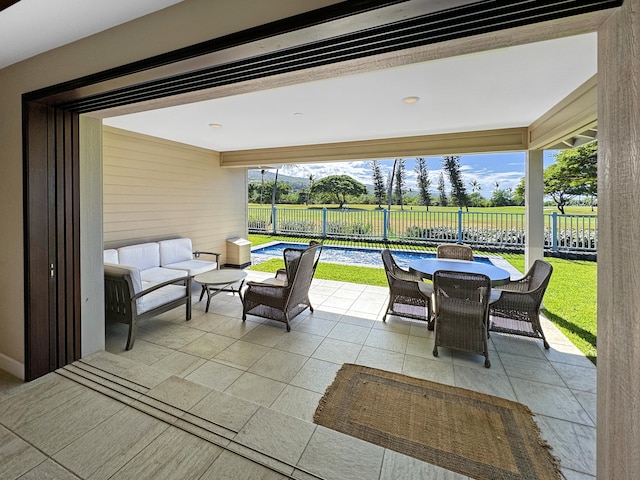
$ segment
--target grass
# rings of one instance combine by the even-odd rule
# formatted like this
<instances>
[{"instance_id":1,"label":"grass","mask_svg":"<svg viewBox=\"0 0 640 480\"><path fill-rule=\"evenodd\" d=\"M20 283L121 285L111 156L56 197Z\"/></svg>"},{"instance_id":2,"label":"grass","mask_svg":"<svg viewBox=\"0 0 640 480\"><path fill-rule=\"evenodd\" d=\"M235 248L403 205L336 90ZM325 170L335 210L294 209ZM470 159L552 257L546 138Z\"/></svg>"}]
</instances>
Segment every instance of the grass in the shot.
<instances>
[{"instance_id":1,"label":"grass","mask_svg":"<svg viewBox=\"0 0 640 480\"><path fill-rule=\"evenodd\" d=\"M501 207L469 207L469 212L486 213L516 213L525 214L525 206L503 206ZM304 210L321 210L326 207L329 210L334 210L338 208L338 204L313 204L308 206L301 204L276 204L276 208L282 208ZM565 209L566 214L583 215L597 215L597 207L592 211L590 206L567 206ZM366 210L368 211L379 210L377 205L363 204L348 204L349 210ZM447 207L429 206L429 212L457 212L460 208L456 206ZM426 211L426 206L406 205L403 208L404 211ZM544 212L549 214L555 212L560 213L555 206L544 206ZM249 203L249 208L257 207L270 208L271 204L263 204ZM399 205L392 205L390 210L397 211L401 210ZM388 205L381 205L385 210Z\"/></svg>"},{"instance_id":2,"label":"grass","mask_svg":"<svg viewBox=\"0 0 640 480\"><path fill-rule=\"evenodd\" d=\"M597 359L596 341L597 333L596 316L597 264L593 262L552 258L545 258L553 265L554 269L544 300L543 312L569 339L578 348L595 364ZM317 278L381 286L387 286L386 279L383 268L360 267L323 263L321 260L315 273ZM249 239L254 246L273 241L300 241L300 238L289 238L250 234ZM251 267L250 269L275 273L277 269L283 267L283 259L274 259ZM519 271L524 272L524 255L507 253L501 255ZM331 242L331 244L347 244L350 242Z\"/></svg>"}]
</instances>

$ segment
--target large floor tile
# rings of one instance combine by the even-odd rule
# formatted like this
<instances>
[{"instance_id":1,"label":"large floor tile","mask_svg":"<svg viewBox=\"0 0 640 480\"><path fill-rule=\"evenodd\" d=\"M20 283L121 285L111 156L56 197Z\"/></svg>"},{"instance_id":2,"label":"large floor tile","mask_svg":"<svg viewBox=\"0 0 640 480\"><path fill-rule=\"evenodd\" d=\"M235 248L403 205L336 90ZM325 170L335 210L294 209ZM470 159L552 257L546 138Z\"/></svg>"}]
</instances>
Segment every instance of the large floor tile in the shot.
<instances>
[{"instance_id":1,"label":"large floor tile","mask_svg":"<svg viewBox=\"0 0 640 480\"><path fill-rule=\"evenodd\" d=\"M287 385L281 394L271 405L271 409L308 422L312 422L315 411L322 396L321 394L313 391L290 385Z\"/></svg>"},{"instance_id":2,"label":"large floor tile","mask_svg":"<svg viewBox=\"0 0 640 480\"><path fill-rule=\"evenodd\" d=\"M17 478L27 472L34 468L48 458L44 454L5 428L0 425L0 478L12 479Z\"/></svg>"},{"instance_id":3,"label":"large floor tile","mask_svg":"<svg viewBox=\"0 0 640 480\"><path fill-rule=\"evenodd\" d=\"M16 433L48 455L52 455L76 440L102 422L123 409L125 405L88 389L86 391L36 419L21 424L15 429Z\"/></svg>"},{"instance_id":4,"label":"large floor tile","mask_svg":"<svg viewBox=\"0 0 640 480\"><path fill-rule=\"evenodd\" d=\"M237 433L240 430L259 408L258 404L240 398L220 391L213 390L199 402L194 406L189 409L189 413L221 426Z\"/></svg>"},{"instance_id":5,"label":"large floor tile","mask_svg":"<svg viewBox=\"0 0 640 480\"><path fill-rule=\"evenodd\" d=\"M380 476L380 480L422 480L426 479L433 480L467 480L468 477L416 459L387 449L385 452Z\"/></svg>"},{"instance_id":6,"label":"large floor tile","mask_svg":"<svg viewBox=\"0 0 640 480\"><path fill-rule=\"evenodd\" d=\"M561 386L565 386L565 382L562 378L549 362L536 358L503 352L499 352L499 357L503 364L505 370L509 376L515 377L552 385Z\"/></svg>"},{"instance_id":7,"label":"large floor tile","mask_svg":"<svg viewBox=\"0 0 640 480\"><path fill-rule=\"evenodd\" d=\"M22 476L19 477L19 480L79 480L80 478L55 462L49 459L39 465Z\"/></svg>"},{"instance_id":8,"label":"large floor tile","mask_svg":"<svg viewBox=\"0 0 640 480\"><path fill-rule=\"evenodd\" d=\"M83 478L102 479L108 479L164 431L168 428L166 424L134 409L127 409L117 413L82 436L56 454L53 458L61 464Z\"/></svg>"},{"instance_id":9,"label":"large floor tile","mask_svg":"<svg viewBox=\"0 0 640 480\"><path fill-rule=\"evenodd\" d=\"M295 465L300 458L316 427L314 424L265 408L260 408L236 436L235 441L247 446L258 450L263 453L285 462Z\"/></svg>"},{"instance_id":10,"label":"large floor tile","mask_svg":"<svg viewBox=\"0 0 640 480\"><path fill-rule=\"evenodd\" d=\"M185 379L194 382L198 383L210 388L222 391L226 389L242 375L244 371L215 361L208 361L186 376Z\"/></svg>"},{"instance_id":11,"label":"large floor tile","mask_svg":"<svg viewBox=\"0 0 640 480\"><path fill-rule=\"evenodd\" d=\"M327 388L333 381L338 370L341 368L342 364L334 363L312 358L307 361L307 362L291 381L289 384L295 386L321 394L325 392Z\"/></svg>"},{"instance_id":12,"label":"large floor tile","mask_svg":"<svg viewBox=\"0 0 640 480\"><path fill-rule=\"evenodd\" d=\"M274 401L282 392L286 386L286 383L281 382L247 372L239 377L236 381L225 390L228 393L259 404L267 407L271 405Z\"/></svg>"},{"instance_id":13,"label":"large floor tile","mask_svg":"<svg viewBox=\"0 0 640 480\"><path fill-rule=\"evenodd\" d=\"M406 375L424 379L449 385L454 385L454 365L450 362L437 361L427 358L418 357L409 355L405 355L402 373Z\"/></svg>"},{"instance_id":14,"label":"large floor tile","mask_svg":"<svg viewBox=\"0 0 640 480\"><path fill-rule=\"evenodd\" d=\"M307 356L311 356L316 349L324 339L324 336L311 334L298 330L292 330L276 344L275 348L289 352Z\"/></svg>"},{"instance_id":15,"label":"large floor tile","mask_svg":"<svg viewBox=\"0 0 640 480\"><path fill-rule=\"evenodd\" d=\"M552 454L560 460L562 467L590 475L596 476L596 429L591 427L536 414L535 419L541 431L543 438L552 445Z\"/></svg>"},{"instance_id":16,"label":"large floor tile","mask_svg":"<svg viewBox=\"0 0 640 480\"><path fill-rule=\"evenodd\" d=\"M222 449L202 439L173 427L169 427L114 475L110 479L117 480L174 480L178 478L182 480L194 480L199 479L221 453Z\"/></svg>"},{"instance_id":17,"label":"large floor tile","mask_svg":"<svg viewBox=\"0 0 640 480\"><path fill-rule=\"evenodd\" d=\"M380 474L384 452L383 448L344 434L321 427L317 427L299 462L299 466L326 480L377 480Z\"/></svg>"},{"instance_id":18,"label":"large floor tile","mask_svg":"<svg viewBox=\"0 0 640 480\"><path fill-rule=\"evenodd\" d=\"M239 340L234 343L215 356L214 360L219 363L223 363L232 367L245 370L253 366L256 362L270 351L269 347L267 347L253 343L247 342L243 340Z\"/></svg>"},{"instance_id":19,"label":"large floor tile","mask_svg":"<svg viewBox=\"0 0 640 480\"><path fill-rule=\"evenodd\" d=\"M301 355L276 349L272 349L249 368L249 372L253 373L285 383L289 383L306 362L308 357Z\"/></svg>"},{"instance_id":20,"label":"large floor tile","mask_svg":"<svg viewBox=\"0 0 640 480\"><path fill-rule=\"evenodd\" d=\"M356 360L356 364L365 365L374 368L401 373L403 367L405 354L383 349L370 347L365 345L362 348Z\"/></svg>"},{"instance_id":21,"label":"large floor tile","mask_svg":"<svg viewBox=\"0 0 640 480\"><path fill-rule=\"evenodd\" d=\"M404 354L406 352L409 336L408 334L389 332L377 329L372 329L369 333L364 344L367 346L387 350Z\"/></svg>"},{"instance_id":22,"label":"large floor tile","mask_svg":"<svg viewBox=\"0 0 640 480\"><path fill-rule=\"evenodd\" d=\"M353 325L340 322L336 324L326 337L353 343L362 344L364 343L371 329L370 328Z\"/></svg>"},{"instance_id":23,"label":"large floor tile","mask_svg":"<svg viewBox=\"0 0 640 480\"><path fill-rule=\"evenodd\" d=\"M185 353L207 359L210 359L221 352L236 341L234 338L224 336L213 333L206 333L194 341L182 347L180 350Z\"/></svg>"},{"instance_id":24,"label":"large floor tile","mask_svg":"<svg viewBox=\"0 0 640 480\"><path fill-rule=\"evenodd\" d=\"M311 357L340 364L345 363L354 363L362 348L362 344L353 343L341 340L330 338L326 338L318 347Z\"/></svg>"},{"instance_id":25,"label":"large floor tile","mask_svg":"<svg viewBox=\"0 0 640 480\"><path fill-rule=\"evenodd\" d=\"M228 451L224 451L204 474L199 480L286 480L291 477L277 472L267 467L254 462L234 453Z\"/></svg>"},{"instance_id":26,"label":"large floor tile","mask_svg":"<svg viewBox=\"0 0 640 480\"><path fill-rule=\"evenodd\" d=\"M484 371L480 374L477 369L458 365L454 365L455 386L504 398L513 401L517 401L516 396L508 376L503 373L499 373L492 371ZM490 370L494 370L492 365Z\"/></svg>"},{"instance_id":27,"label":"large floor tile","mask_svg":"<svg viewBox=\"0 0 640 480\"><path fill-rule=\"evenodd\" d=\"M595 426L590 417L568 388L534 382L517 378L512 378L511 381L516 395L519 401L529 407L533 413L551 417L588 426Z\"/></svg>"}]
</instances>

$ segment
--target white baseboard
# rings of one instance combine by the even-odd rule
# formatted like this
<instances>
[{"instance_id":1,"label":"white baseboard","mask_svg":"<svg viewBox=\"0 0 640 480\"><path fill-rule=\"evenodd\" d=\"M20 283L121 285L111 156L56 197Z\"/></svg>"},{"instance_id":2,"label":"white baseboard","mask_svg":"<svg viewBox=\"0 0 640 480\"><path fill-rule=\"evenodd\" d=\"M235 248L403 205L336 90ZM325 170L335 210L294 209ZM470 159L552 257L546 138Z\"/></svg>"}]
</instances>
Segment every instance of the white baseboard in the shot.
<instances>
[{"instance_id":1,"label":"white baseboard","mask_svg":"<svg viewBox=\"0 0 640 480\"><path fill-rule=\"evenodd\" d=\"M0 369L1 369L22 380L24 380L25 376L25 368L24 364L13 359L5 355L0 353Z\"/></svg>"}]
</instances>

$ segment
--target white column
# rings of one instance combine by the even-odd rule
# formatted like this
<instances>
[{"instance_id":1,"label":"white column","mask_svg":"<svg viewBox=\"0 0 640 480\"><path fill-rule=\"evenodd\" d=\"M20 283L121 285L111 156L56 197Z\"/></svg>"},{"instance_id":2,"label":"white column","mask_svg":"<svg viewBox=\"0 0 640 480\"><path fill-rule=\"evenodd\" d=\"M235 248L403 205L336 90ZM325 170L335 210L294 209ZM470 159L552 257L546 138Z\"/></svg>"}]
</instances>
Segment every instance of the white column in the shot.
<instances>
[{"instance_id":1,"label":"white column","mask_svg":"<svg viewBox=\"0 0 640 480\"><path fill-rule=\"evenodd\" d=\"M532 150L527 152L525 171L525 239L525 272L530 268L537 259L543 259L544 253L544 195L543 172L543 150Z\"/></svg>"}]
</instances>

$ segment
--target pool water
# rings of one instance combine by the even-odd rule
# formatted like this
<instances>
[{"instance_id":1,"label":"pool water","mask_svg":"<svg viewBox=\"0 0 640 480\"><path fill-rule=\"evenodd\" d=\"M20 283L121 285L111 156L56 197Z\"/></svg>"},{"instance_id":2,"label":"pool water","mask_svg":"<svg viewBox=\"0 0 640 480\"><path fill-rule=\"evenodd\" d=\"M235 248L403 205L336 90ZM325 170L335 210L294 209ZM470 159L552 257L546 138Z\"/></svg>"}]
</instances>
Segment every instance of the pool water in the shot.
<instances>
[{"instance_id":1,"label":"pool water","mask_svg":"<svg viewBox=\"0 0 640 480\"><path fill-rule=\"evenodd\" d=\"M382 267L381 249L377 248L364 248L333 246L325 246L322 251L321 262L374 267ZM256 264L274 257L282 258L284 249L289 248L305 248L308 244L279 242L263 247L259 247L252 250L252 263ZM433 258L436 257L435 253L403 250L391 250L394 259L399 266L406 269L408 268L408 263L414 260ZM481 257L474 257L474 261L488 264L492 264L489 258Z\"/></svg>"}]
</instances>

